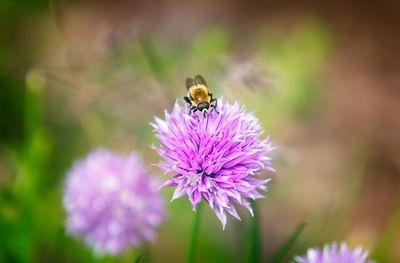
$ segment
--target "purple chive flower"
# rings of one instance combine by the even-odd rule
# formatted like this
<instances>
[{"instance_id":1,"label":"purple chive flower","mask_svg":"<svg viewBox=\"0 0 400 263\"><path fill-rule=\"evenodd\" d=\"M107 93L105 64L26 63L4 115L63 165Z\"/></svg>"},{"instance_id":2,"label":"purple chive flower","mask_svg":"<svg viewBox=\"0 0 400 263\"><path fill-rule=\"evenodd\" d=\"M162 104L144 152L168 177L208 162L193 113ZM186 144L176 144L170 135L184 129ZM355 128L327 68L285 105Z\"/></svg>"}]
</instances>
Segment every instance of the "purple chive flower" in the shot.
<instances>
[{"instance_id":1,"label":"purple chive flower","mask_svg":"<svg viewBox=\"0 0 400 263\"><path fill-rule=\"evenodd\" d=\"M174 176L165 182L161 187L170 186L177 186L171 201L184 195L188 196L194 211L197 205L203 199L211 206L225 229L227 213L240 220L234 205L244 206L253 216L253 212L248 199L257 199L263 197L258 191L266 189L266 183L271 179L260 179L256 176L263 170L273 171L268 154L273 149L267 139L259 140L262 131L257 119L252 114L247 112L238 103L230 104L219 98L217 109L219 113L210 111L204 115L200 113L189 114L189 108L176 103L173 110L170 114L165 111L165 121L157 118L153 124L157 137L160 142L160 147L153 147L164 160L158 164L166 173L174 174Z\"/></svg>"},{"instance_id":2,"label":"purple chive flower","mask_svg":"<svg viewBox=\"0 0 400 263\"><path fill-rule=\"evenodd\" d=\"M115 254L123 250L130 245L137 246L146 241L152 241L155 237L155 229L164 219L163 201L157 190L158 182L148 174L143 165L142 161L135 152L125 157L103 149L92 152L83 160L76 163L68 173L65 184L63 203L67 214L66 228L69 233L75 236L81 236L94 250L96 254Z\"/></svg>"},{"instance_id":3,"label":"purple chive flower","mask_svg":"<svg viewBox=\"0 0 400 263\"><path fill-rule=\"evenodd\" d=\"M302 257L297 256L295 259L295 262L302 263L371 263L374 261L367 259L369 253L364 250L358 245L354 250L350 249L344 242L339 245L335 243L325 245L322 251L317 248L311 248L307 251L307 255Z\"/></svg>"}]
</instances>

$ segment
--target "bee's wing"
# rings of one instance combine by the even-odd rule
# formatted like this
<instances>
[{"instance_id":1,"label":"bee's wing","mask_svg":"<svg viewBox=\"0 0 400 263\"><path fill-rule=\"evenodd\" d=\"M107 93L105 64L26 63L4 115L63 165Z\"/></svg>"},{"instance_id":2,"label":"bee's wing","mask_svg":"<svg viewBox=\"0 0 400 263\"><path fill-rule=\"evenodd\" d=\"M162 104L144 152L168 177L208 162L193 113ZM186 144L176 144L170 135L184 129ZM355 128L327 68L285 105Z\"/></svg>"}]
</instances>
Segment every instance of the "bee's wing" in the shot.
<instances>
[{"instance_id":1,"label":"bee's wing","mask_svg":"<svg viewBox=\"0 0 400 263\"><path fill-rule=\"evenodd\" d=\"M202 76L200 75L196 75L194 79L195 84L200 84L206 86L207 86L206 83L206 82Z\"/></svg>"},{"instance_id":2,"label":"bee's wing","mask_svg":"<svg viewBox=\"0 0 400 263\"><path fill-rule=\"evenodd\" d=\"M190 88L190 87L194 86L195 82L192 78L187 78L186 81L186 87L188 91Z\"/></svg>"}]
</instances>

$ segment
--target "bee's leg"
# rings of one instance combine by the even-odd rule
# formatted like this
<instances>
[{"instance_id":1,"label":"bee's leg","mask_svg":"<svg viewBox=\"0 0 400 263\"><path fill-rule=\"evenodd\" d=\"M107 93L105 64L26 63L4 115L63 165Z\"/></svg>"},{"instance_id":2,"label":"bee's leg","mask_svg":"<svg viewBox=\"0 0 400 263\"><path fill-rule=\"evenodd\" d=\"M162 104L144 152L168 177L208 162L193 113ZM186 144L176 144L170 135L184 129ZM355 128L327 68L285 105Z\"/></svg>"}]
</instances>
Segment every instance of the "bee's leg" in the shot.
<instances>
[{"instance_id":1,"label":"bee's leg","mask_svg":"<svg viewBox=\"0 0 400 263\"><path fill-rule=\"evenodd\" d=\"M189 115L192 113L196 112L197 110L196 106L192 105L189 109Z\"/></svg>"},{"instance_id":2,"label":"bee's leg","mask_svg":"<svg viewBox=\"0 0 400 263\"><path fill-rule=\"evenodd\" d=\"M215 111L218 115L219 113L216 108L216 105L213 104L209 106L212 108L211 111L211 112Z\"/></svg>"},{"instance_id":3,"label":"bee's leg","mask_svg":"<svg viewBox=\"0 0 400 263\"><path fill-rule=\"evenodd\" d=\"M213 98L212 95L212 93L210 93L210 103L215 102L214 108L218 107L217 106L218 100ZM217 111L216 108L215 111Z\"/></svg>"},{"instance_id":4,"label":"bee's leg","mask_svg":"<svg viewBox=\"0 0 400 263\"><path fill-rule=\"evenodd\" d=\"M215 103L210 105L210 106L212 109L212 111L215 111L218 115L219 113L217 110L217 99L213 99L211 95L211 99L210 103L214 102Z\"/></svg>"},{"instance_id":5,"label":"bee's leg","mask_svg":"<svg viewBox=\"0 0 400 263\"><path fill-rule=\"evenodd\" d=\"M192 103L190 99L188 98L190 97L184 96L184 100L188 103L190 104L188 105L192 105Z\"/></svg>"},{"instance_id":6,"label":"bee's leg","mask_svg":"<svg viewBox=\"0 0 400 263\"><path fill-rule=\"evenodd\" d=\"M198 110L196 106L192 106L191 110L191 114L192 112L193 114L198 111ZM200 122L200 120L199 116L195 114L196 117L198 122Z\"/></svg>"},{"instance_id":7,"label":"bee's leg","mask_svg":"<svg viewBox=\"0 0 400 263\"><path fill-rule=\"evenodd\" d=\"M211 108L212 106L214 110L219 114L220 113L216 110L217 104L218 99L217 101L217 99L213 98L212 93L209 93L210 99L210 103L215 102L215 106L214 104L211 104Z\"/></svg>"},{"instance_id":8,"label":"bee's leg","mask_svg":"<svg viewBox=\"0 0 400 263\"><path fill-rule=\"evenodd\" d=\"M208 94L210 97L210 102L216 101L217 100L213 98L213 94L212 93L208 93Z\"/></svg>"}]
</instances>

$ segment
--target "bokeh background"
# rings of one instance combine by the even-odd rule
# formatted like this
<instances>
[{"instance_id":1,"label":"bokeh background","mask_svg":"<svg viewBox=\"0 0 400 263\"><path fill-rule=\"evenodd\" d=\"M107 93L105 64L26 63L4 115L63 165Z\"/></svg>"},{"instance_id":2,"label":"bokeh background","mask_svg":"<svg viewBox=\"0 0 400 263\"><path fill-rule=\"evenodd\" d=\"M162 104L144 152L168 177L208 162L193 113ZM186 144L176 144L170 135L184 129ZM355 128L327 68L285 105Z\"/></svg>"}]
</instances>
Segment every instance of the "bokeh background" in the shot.
<instances>
[{"instance_id":1,"label":"bokeh background","mask_svg":"<svg viewBox=\"0 0 400 263\"><path fill-rule=\"evenodd\" d=\"M400 262L400 2L395 0L373 1L247 1L134 1L0 0L0 262L133 262L138 250L133 249L115 257L96 258L82 242L67 235L64 228L65 215L62 206L62 187L65 174L74 161L100 146L107 147L121 153L128 153L134 149L142 152L151 171L165 179L160 170L152 165L160 159L148 146L156 142L149 122L172 108L174 102L185 94L184 78L200 73L205 77L212 92L231 101L238 100L257 116L277 148L273 157L276 170L266 198L257 202L260 230L262 261L266 262L288 238L300 222L305 220L309 223L283 261L287 262L294 254L304 254L308 246L318 246L331 241L346 241L352 246L359 244L370 251L371 257L379 262ZM242 222L230 218L225 232L210 209L205 208L202 215L196 262L246 262L252 252L249 236L253 236L249 215L241 210ZM160 229L157 241L146 246L151 262L185 262L193 216L188 199L182 198L171 203L167 202L168 219ZM172 190L161 190L167 200L172 196Z\"/></svg>"}]
</instances>

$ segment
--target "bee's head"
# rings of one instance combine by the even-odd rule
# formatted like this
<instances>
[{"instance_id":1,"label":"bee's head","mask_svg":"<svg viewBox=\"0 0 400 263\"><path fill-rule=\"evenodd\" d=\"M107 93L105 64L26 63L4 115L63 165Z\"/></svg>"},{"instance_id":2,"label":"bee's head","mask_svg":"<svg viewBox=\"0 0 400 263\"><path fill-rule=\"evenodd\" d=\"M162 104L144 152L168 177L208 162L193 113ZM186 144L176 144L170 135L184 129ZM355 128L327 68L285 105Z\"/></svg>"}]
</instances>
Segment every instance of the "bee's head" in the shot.
<instances>
[{"instance_id":1,"label":"bee's head","mask_svg":"<svg viewBox=\"0 0 400 263\"><path fill-rule=\"evenodd\" d=\"M202 112L207 111L209 108L209 103L205 102L201 103L197 106L197 108L198 110Z\"/></svg>"}]
</instances>

